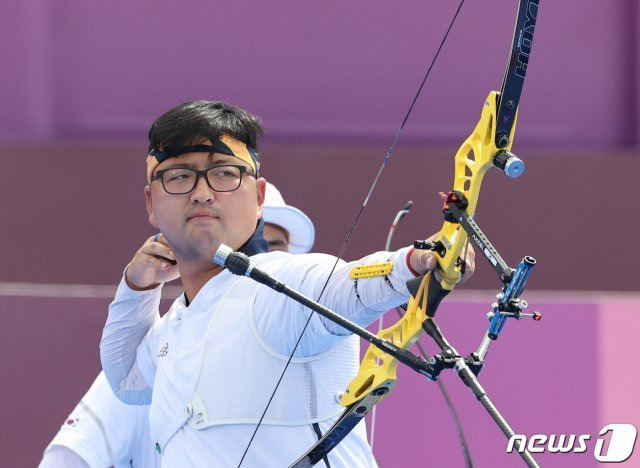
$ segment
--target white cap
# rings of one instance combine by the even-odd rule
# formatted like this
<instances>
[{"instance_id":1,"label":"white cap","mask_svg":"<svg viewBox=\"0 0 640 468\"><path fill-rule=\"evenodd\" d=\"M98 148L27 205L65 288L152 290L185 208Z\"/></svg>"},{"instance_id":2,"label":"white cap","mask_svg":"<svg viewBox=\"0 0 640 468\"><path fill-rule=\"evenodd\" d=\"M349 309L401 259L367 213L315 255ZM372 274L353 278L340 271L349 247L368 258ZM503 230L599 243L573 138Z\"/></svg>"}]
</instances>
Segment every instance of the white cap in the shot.
<instances>
[{"instance_id":1,"label":"white cap","mask_svg":"<svg viewBox=\"0 0 640 468\"><path fill-rule=\"evenodd\" d=\"M289 235L289 252L296 254L309 252L314 244L315 236L315 231L313 223L307 215L297 208L286 204L279 190L272 184L267 182L263 214L263 218L265 222L277 225L288 231Z\"/></svg>"}]
</instances>

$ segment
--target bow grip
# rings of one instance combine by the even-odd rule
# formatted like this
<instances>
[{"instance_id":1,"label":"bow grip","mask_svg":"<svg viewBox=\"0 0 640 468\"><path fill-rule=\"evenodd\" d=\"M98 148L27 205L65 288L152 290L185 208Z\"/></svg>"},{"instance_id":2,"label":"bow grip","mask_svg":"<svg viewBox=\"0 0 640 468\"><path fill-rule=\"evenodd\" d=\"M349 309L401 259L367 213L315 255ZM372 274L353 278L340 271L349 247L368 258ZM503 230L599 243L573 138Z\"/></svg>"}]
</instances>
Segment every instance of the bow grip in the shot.
<instances>
[{"instance_id":1,"label":"bow grip","mask_svg":"<svg viewBox=\"0 0 640 468\"><path fill-rule=\"evenodd\" d=\"M423 311L425 314L427 320L434 317L440 303L448 294L450 290L443 287L439 278L437 271L434 271L407 281L406 285L413 299L414 299L420 304L425 304ZM427 297L416 297L419 293L420 284L424 281L427 281L423 293L421 293Z\"/></svg>"}]
</instances>

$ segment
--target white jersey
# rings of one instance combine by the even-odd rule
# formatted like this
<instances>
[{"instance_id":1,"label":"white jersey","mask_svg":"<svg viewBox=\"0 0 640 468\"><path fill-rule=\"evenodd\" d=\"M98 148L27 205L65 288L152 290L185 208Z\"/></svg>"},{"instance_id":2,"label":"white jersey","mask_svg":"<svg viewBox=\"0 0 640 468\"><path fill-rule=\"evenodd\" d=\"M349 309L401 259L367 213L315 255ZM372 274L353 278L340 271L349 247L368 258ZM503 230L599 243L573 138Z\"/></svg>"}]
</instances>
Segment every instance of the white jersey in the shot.
<instances>
[{"instance_id":1,"label":"white jersey","mask_svg":"<svg viewBox=\"0 0 640 468\"><path fill-rule=\"evenodd\" d=\"M283 295L244 277L238 277L225 270L206 283L187 308L182 295L163 318L159 318L160 289L139 292L130 290L122 280L110 309L101 345L103 367L116 394L126 402L138 404L151 403L151 434L162 453L162 466L237 466L279 375L264 354L286 362L307 319L309 310ZM383 313L407 300L406 280L413 277L406 264L407 248L396 253L380 252L350 264L340 263L320 300L323 304L362 326L371 324ZM332 409L326 397L323 404L327 410L316 417L277 414L263 422L243 463L247 466L288 466L319 439L314 424L325 434L336 418L337 399ZM358 346L345 346L345 340L358 340L341 327L315 313L293 358L304 364L324 358L340 357L335 367L344 370L344 375L333 379L341 390L357 372ZM257 266L309 297L318 298L335 260L333 256L315 254L293 256L283 252L272 252L251 257ZM331 466L377 466L368 446L364 421L328 455ZM393 270L388 276L362 279L356 284L348 275L354 265L393 261ZM208 393L214 411L201 430L189 415L197 385L200 393ZM234 347L234 339L242 328L231 323L237 315L239 321L249 316L254 341L259 345ZM288 383L285 377L276 398L297 402L301 386ZM323 378L315 381L321 391L331 391L331 399L337 398L336 391ZM227 297L240 281L243 291L252 291L245 297ZM235 355L248 349L252 354L239 363ZM233 314L233 300L245 313ZM252 367L255 362L267 363L268 368ZM342 366L344 360L356 365Z\"/></svg>"},{"instance_id":2,"label":"white jersey","mask_svg":"<svg viewBox=\"0 0 640 468\"><path fill-rule=\"evenodd\" d=\"M64 456L64 452L55 450L59 447L66 447L78 455L92 468L104 468L112 466L116 468L151 468L160 466L159 457L149 436L148 406L127 405L116 398L102 371L87 392L62 425L60 430L45 450L42 466L55 466L55 460L60 456Z\"/></svg>"}]
</instances>

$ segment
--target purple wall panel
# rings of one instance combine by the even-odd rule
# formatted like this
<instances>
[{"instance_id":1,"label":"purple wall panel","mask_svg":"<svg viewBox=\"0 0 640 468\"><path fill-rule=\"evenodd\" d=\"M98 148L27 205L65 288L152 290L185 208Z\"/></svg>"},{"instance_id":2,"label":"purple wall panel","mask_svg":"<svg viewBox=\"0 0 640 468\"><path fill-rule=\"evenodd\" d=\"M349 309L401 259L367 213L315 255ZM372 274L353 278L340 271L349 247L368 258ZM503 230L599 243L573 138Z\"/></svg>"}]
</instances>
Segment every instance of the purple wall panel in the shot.
<instances>
[{"instance_id":1,"label":"purple wall panel","mask_svg":"<svg viewBox=\"0 0 640 468\"><path fill-rule=\"evenodd\" d=\"M9 247L3 252L0 282L114 284L138 246L155 232L148 223L143 199L145 146L142 142L128 145L116 144L0 145L3 173L7 175L0 186L1 211L0 238ZM613 225L617 236L640 231L635 192L640 161L635 154L566 154L522 150L519 154L527 163L527 172L516 182L493 170L486 176L478 208L478 222L503 256L512 266L525 255L535 256L539 262L528 286L533 289L588 290L638 290L634 273L640 253L637 243L616 244L611 238ZM384 146L290 146L266 144L263 148L264 175L281 189L286 201L308 213L317 227L315 251L337 254L359 208L385 152ZM346 251L346 259L358 258L383 247L391 220L407 200L415 200L414 210L397 230L394 249L435 232L442 226L440 192L452 184L453 146L449 149L433 150L397 148ZM481 289L497 287L495 275L483 259L469 287Z\"/></svg>"},{"instance_id":2,"label":"purple wall panel","mask_svg":"<svg viewBox=\"0 0 640 468\"><path fill-rule=\"evenodd\" d=\"M327 2L316 5L291 1L268 4L257 2L190 2L166 5L151 1L94 3L41 1L37 2L11 2L1 20L2 50L10 65L3 76L0 138L81 138L143 135L155 115L178 102L196 98L217 98L243 105L262 116L271 135L293 141L313 139L388 140L396 130L455 9L454 3L409 1L399 5L381 1ZM636 63L637 10L631 1L608 3L572 1L542 2L532 61L523 100L518 139L544 145L630 144L635 137L637 73L630 73L629 61ZM509 0L467 2L405 132L407 139L459 141L478 116L488 90L499 87L509 46L516 2Z\"/></svg>"},{"instance_id":3,"label":"purple wall panel","mask_svg":"<svg viewBox=\"0 0 640 468\"><path fill-rule=\"evenodd\" d=\"M4 377L0 381L0 405L2 416L0 447L3 453L3 465L19 467L37 466L43 451L66 417L88 388L100 369L98 345L109 299L87 299L0 297L0 313L3 325L0 330L1 373Z\"/></svg>"},{"instance_id":4,"label":"purple wall panel","mask_svg":"<svg viewBox=\"0 0 640 468\"><path fill-rule=\"evenodd\" d=\"M0 19L0 57L2 57L2 77L0 89L0 139L34 139L51 138L57 117L53 113L52 107L54 96L53 58L51 54L54 44L51 22L51 9L48 1L41 0L32 2L10 1L3 1Z\"/></svg>"},{"instance_id":5,"label":"purple wall panel","mask_svg":"<svg viewBox=\"0 0 640 468\"><path fill-rule=\"evenodd\" d=\"M98 347L110 298L68 298L0 296L0 318L3 324L0 328L0 372L0 413L2 417L0 428L0 450L3 454L2 466L20 467L37 466L44 449L56 433L64 420L90 386L101 368ZM163 307L167 309L169 304L163 302Z\"/></svg>"}]
</instances>

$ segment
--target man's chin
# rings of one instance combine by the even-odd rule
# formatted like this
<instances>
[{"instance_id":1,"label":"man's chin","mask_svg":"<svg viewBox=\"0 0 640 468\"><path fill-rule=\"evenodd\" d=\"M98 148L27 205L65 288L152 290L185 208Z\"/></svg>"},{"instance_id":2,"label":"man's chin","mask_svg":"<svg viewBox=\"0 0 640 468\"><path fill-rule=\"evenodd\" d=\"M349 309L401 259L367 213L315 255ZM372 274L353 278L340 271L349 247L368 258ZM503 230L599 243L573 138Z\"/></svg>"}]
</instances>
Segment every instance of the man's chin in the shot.
<instances>
[{"instance_id":1,"label":"man's chin","mask_svg":"<svg viewBox=\"0 0 640 468\"><path fill-rule=\"evenodd\" d=\"M182 242L185 251L187 251L192 259L205 259L212 260L215 253L220 245L220 241L218 235L209 231L201 230L191 230Z\"/></svg>"}]
</instances>

